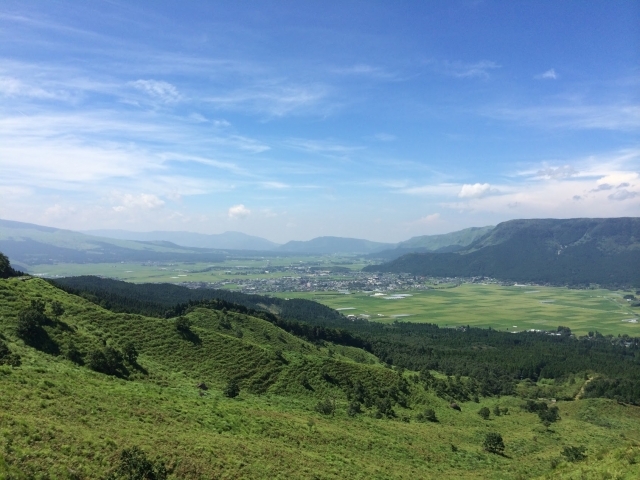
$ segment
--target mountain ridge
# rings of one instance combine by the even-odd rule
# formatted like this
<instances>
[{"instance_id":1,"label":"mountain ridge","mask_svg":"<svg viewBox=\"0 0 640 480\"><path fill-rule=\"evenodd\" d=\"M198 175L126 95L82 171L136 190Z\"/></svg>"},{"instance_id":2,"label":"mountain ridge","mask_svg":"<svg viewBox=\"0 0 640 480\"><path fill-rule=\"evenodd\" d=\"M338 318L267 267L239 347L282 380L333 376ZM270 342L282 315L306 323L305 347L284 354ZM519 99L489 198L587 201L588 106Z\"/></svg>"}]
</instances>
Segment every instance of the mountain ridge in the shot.
<instances>
[{"instance_id":1,"label":"mountain ridge","mask_svg":"<svg viewBox=\"0 0 640 480\"><path fill-rule=\"evenodd\" d=\"M462 250L454 253L412 253L383 264L365 267L364 271L401 272L428 276L455 277L485 276L511 281L527 281L556 284L583 285L591 284L640 286L640 272L637 267L640 263L640 218L634 217L600 219L546 219L512 220L498 224L494 229Z\"/></svg>"}]
</instances>

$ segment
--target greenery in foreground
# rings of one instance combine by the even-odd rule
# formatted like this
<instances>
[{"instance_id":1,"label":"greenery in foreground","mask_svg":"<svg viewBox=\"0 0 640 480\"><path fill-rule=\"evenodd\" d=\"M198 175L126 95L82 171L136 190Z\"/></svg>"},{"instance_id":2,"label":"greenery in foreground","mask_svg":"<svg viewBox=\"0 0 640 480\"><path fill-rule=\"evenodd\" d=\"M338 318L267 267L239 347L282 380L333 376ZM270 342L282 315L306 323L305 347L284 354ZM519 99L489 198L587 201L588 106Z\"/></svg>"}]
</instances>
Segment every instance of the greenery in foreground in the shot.
<instances>
[{"instance_id":1,"label":"greenery in foreground","mask_svg":"<svg viewBox=\"0 0 640 480\"><path fill-rule=\"evenodd\" d=\"M351 347L306 341L261 318L229 310L214 303L189 306L180 316L167 319L112 312L35 278L0 280L0 351L19 357L19 365L5 363L0 369L0 478L303 478L421 478L437 476L448 478L637 478L640 473L640 410L605 399L579 399L586 372L577 372L562 381L541 380L536 384L518 384L515 394L457 401L455 405L436 391L437 381L453 385L472 381L465 377L447 379L434 371L411 372L383 366L371 353ZM547 385L563 391L568 401L526 400L532 389ZM559 410L553 421L542 421L542 405ZM486 419L476 413L484 407L491 412Z\"/></svg>"},{"instance_id":2,"label":"greenery in foreground","mask_svg":"<svg viewBox=\"0 0 640 480\"><path fill-rule=\"evenodd\" d=\"M440 328L436 325L398 322L391 324L348 320L337 312L315 302L301 299L288 300L221 290L193 290L171 285L144 284L136 285L94 277L77 277L57 282L66 288L114 311L126 311L158 316L177 316L196 306L231 310L260 317L296 335L315 342L325 340L351 347L363 348L389 364L420 372L419 381L430 387L442 397L453 400L468 400L478 396L511 395L523 380L533 383L546 379L561 382L567 381L578 372L593 372L598 373L586 388L585 396L604 397L640 405L640 338L604 336L594 331L581 338L575 338L567 327L559 327L554 335L535 333L510 333L470 327ZM548 386L529 388L531 395L556 397L568 394L561 389ZM225 300L194 301L165 310L169 300L174 301L200 297L219 297ZM438 380L429 375L430 370L439 371L451 377L465 377L469 380ZM273 311L281 312L277 317Z\"/></svg>"}]
</instances>

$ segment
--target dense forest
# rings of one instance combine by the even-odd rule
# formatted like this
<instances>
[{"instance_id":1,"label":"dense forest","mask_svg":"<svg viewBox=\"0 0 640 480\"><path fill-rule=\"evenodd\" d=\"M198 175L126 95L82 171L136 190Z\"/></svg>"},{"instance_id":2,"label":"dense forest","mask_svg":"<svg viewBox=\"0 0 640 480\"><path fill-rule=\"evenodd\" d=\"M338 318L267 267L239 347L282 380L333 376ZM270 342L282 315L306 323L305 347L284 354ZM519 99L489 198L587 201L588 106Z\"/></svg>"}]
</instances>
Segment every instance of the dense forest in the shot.
<instances>
[{"instance_id":1,"label":"dense forest","mask_svg":"<svg viewBox=\"0 0 640 480\"><path fill-rule=\"evenodd\" d=\"M556 333L510 333L470 327L443 328L430 324L395 322L391 325L361 320L352 321L332 309L309 300L288 300L221 290L193 290L173 285L149 284L137 285L94 277L74 277L53 282L70 292L84 297L109 309L162 317L179 315L197 306L250 314L267 320L293 334L314 342L325 341L362 348L374 354L387 364L421 372L420 381L433 383L433 387L452 398L468 398L474 395L504 395L514 393L517 383L527 379L535 382L541 379L563 380L581 372L596 376L585 388L585 396L614 398L627 403L640 404L640 339L626 336L614 337L592 332L586 337L576 338L567 327L559 327ZM435 381L429 374L430 369L454 378L468 377L473 380L465 384L452 380L448 382Z\"/></svg>"},{"instance_id":2,"label":"dense forest","mask_svg":"<svg viewBox=\"0 0 640 480\"><path fill-rule=\"evenodd\" d=\"M581 285L598 284L606 286L640 286L640 271L637 267L640 263L640 219L633 218L609 219L533 220L517 220L501 223L493 230L467 247L457 252L427 253L411 253L384 264L365 267L365 271L391 272L440 277L462 277L485 276L504 280L537 282L558 285Z\"/></svg>"}]
</instances>

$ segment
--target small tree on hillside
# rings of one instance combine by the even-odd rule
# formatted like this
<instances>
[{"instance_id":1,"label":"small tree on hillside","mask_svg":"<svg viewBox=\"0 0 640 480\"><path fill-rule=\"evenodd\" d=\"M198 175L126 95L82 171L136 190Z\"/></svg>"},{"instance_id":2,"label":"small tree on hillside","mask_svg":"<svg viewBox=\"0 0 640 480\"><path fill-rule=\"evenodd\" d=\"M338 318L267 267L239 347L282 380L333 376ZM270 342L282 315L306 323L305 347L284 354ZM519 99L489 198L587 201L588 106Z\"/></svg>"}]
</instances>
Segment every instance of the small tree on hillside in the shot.
<instances>
[{"instance_id":1,"label":"small tree on hillside","mask_svg":"<svg viewBox=\"0 0 640 480\"><path fill-rule=\"evenodd\" d=\"M488 420L490 416L490 412L489 408L485 407L482 407L478 412L478 413L484 420Z\"/></svg>"},{"instance_id":2,"label":"small tree on hillside","mask_svg":"<svg viewBox=\"0 0 640 480\"><path fill-rule=\"evenodd\" d=\"M187 317L181 316L175 319L175 326L176 330L182 333L189 333L191 328L191 323L190 321Z\"/></svg>"},{"instance_id":3,"label":"small tree on hillside","mask_svg":"<svg viewBox=\"0 0 640 480\"><path fill-rule=\"evenodd\" d=\"M483 442L483 448L488 452L496 454L503 455L505 448L504 442L501 435L495 432L487 433Z\"/></svg>"},{"instance_id":4,"label":"small tree on hillside","mask_svg":"<svg viewBox=\"0 0 640 480\"><path fill-rule=\"evenodd\" d=\"M163 462L153 462L147 458L146 454L142 450L137 447L132 447L121 452L119 464L113 472L107 476L107 480L167 480L167 471Z\"/></svg>"},{"instance_id":5,"label":"small tree on hillside","mask_svg":"<svg viewBox=\"0 0 640 480\"><path fill-rule=\"evenodd\" d=\"M228 397L229 398L234 398L238 396L240 392L240 387L237 381L233 379L231 379L226 386L223 391L224 395Z\"/></svg>"},{"instance_id":6,"label":"small tree on hillside","mask_svg":"<svg viewBox=\"0 0 640 480\"><path fill-rule=\"evenodd\" d=\"M65 313L65 309L61 302L57 301L53 301L50 306L51 308L51 312L54 317L54 318L59 319Z\"/></svg>"},{"instance_id":7,"label":"small tree on hillside","mask_svg":"<svg viewBox=\"0 0 640 480\"><path fill-rule=\"evenodd\" d=\"M129 341L124 346L122 350L123 356L124 358L129 364L134 365L136 364L138 356L138 352L134 344Z\"/></svg>"}]
</instances>

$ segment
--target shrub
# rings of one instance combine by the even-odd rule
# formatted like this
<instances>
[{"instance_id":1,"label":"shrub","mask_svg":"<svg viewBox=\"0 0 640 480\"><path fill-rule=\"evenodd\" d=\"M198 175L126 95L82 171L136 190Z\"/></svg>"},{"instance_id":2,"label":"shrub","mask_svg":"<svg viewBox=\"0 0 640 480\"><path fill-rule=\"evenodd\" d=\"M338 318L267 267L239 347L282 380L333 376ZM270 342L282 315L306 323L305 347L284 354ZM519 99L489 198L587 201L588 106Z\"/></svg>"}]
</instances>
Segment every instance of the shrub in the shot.
<instances>
[{"instance_id":1,"label":"shrub","mask_svg":"<svg viewBox=\"0 0 640 480\"><path fill-rule=\"evenodd\" d=\"M555 422L560 419L558 406L552 406L552 407L538 411L538 415L540 419L544 424L548 426L550 424Z\"/></svg>"},{"instance_id":2,"label":"shrub","mask_svg":"<svg viewBox=\"0 0 640 480\"><path fill-rule=\"evenodd\" d=\"M350 417L354 417L358 414L362 412L360 403L356 402L351 402L348 407L347 410L347 415Z\"/></svg>"},{"instance_id":3,"label":"shrub","mask_svg":"<svg viewBox=\"0 0 640 480\"><path fill-rule=\"evenodd\" d=\"M176 329L176 330L182 333L187 333L191 331L191 323L190 321L187 317L181 316L177 318L176 319L174 324Z\"/></svg>"},{"instance_id":4,"label":"shrub","mask_svg":"<svg viewBox=\"0 0 640 480\"><path fill-rule=\"evenodd\" d=\"M19 337L27 342L40 335L42 325L46 322L46 318L40 310L33 308L29 308L18 313L18 323L16 328L16 332Z\"/></svg>"},{"instance_id":5,"label":"shrub","mask_svg":"<svg viewBox=\"0 0 640 480\"><path fill-rule=\"evenodd\" d=\"M435 410L434 410L430 408L423 411L425 412L419 413L416 417L416 419L421 422L429 421L430 422L438 422L438 420L436 416Z\"/></svg>"},{"instance_id":6,"label":"shrub","mask_svg":"<svg viewBox=\"0 0 640 480\"><path fill-rule=\"evenodd\" d=\"M13 367L17 367L21 365L21 357L17 354L12 353L4 342L0 341L0 365L6 364Z\"/></svg>"},{"instance_id":7,"label":"shrub","mask_svg":"<svg viewBox=\"0 0 640 480\"><path fill-rule=\"evenodd\" d=\"M586 452L586 447L582 446L565 446L562 451L561 454L565 457L567 461L572 462L577 462L585 459L586 457L585 450Z\"/></svg>"},{"instance_id":8,"label":"shrub","mask_svg":"<svg viewBox=\"0 0 640 480\"><path fill-rule=\"evenodd\" d=\"M478 413L484 420L488 420L490 416L490 410L486 407L482 407L478 412Z\"/></svg>"},{"instance_id":9,"label":"shrub","mask_svg":"<svg viewBox=\"0 0 640 480\"><path fill-rule=\"evenodd\" d=\"M126 361L132 365L136 364L138 356L138 352L135 346L132 342L127 342L124 346L122 350L123 356Z\"/></svg>"},{"instance_id":10,"label":"shrub","mask_svg":"<svg viewBox=\"0 0 640 480\"><path fill-rule=\"evenodd\" d=\"M107 480L165 480L167 477L167 471L163 462L153 462L149 460L144 452L136 446L121 452L119 464L115 470L107 478Z\"/></svg>"},{"instance_id":11,"label":"shrub","mask_svg":"<svg viewBox=\"0 0 640 480\"><path fill-rule=\"evenodd\" d=\"M109 346L102 349L98 349L88 352L86 360L87 366L93 370L98 372L110 375L123 376L125 370L122 363L123 359L121 353Z\"/></svg>"},{"instance_id":12,"label":"shrub","mask_svg":"<svg viewBox=\"0 0 640 480\"><path fill-rule=\"evenodd\" d=\"M333 415L335 411L335 402L328 398L317 403L314 409L319 413L326 415Z\"/></svg>"},{"instance_id":13,"label":"shrub","mask_svg":"<svg viewBox=\"0 0 640 480\"><path fill-rule=\"evenodd\" d=\"M223 392L224 395L229 398L234 398L238 396L240 392L240 388L238 383L237 381L232 379L228 383L224 389Z\"/></svg>"},{"instance_id":14,"label":"shrub","mask_svg":"<svg viewBox=\"0 0 640 480\"><path fill-rule=\"evenodd\" d=\"M57 319L62 316L65 312L65 310L62 304L58 301L53 301L50 306L51 306L51 312L53 316Z\"/></svg>"},{"instance_id":15,"label":"shrub","mask_svg":"<svg viewBox=\"0 0 640 480\"><path fill-rule=\"evenodd\" d=\"M505 448L504 442L502 436L497 432L487 433L483 442L483 448L488 452L496 454L503 455Z\"/></svg>"}]
</instances>

